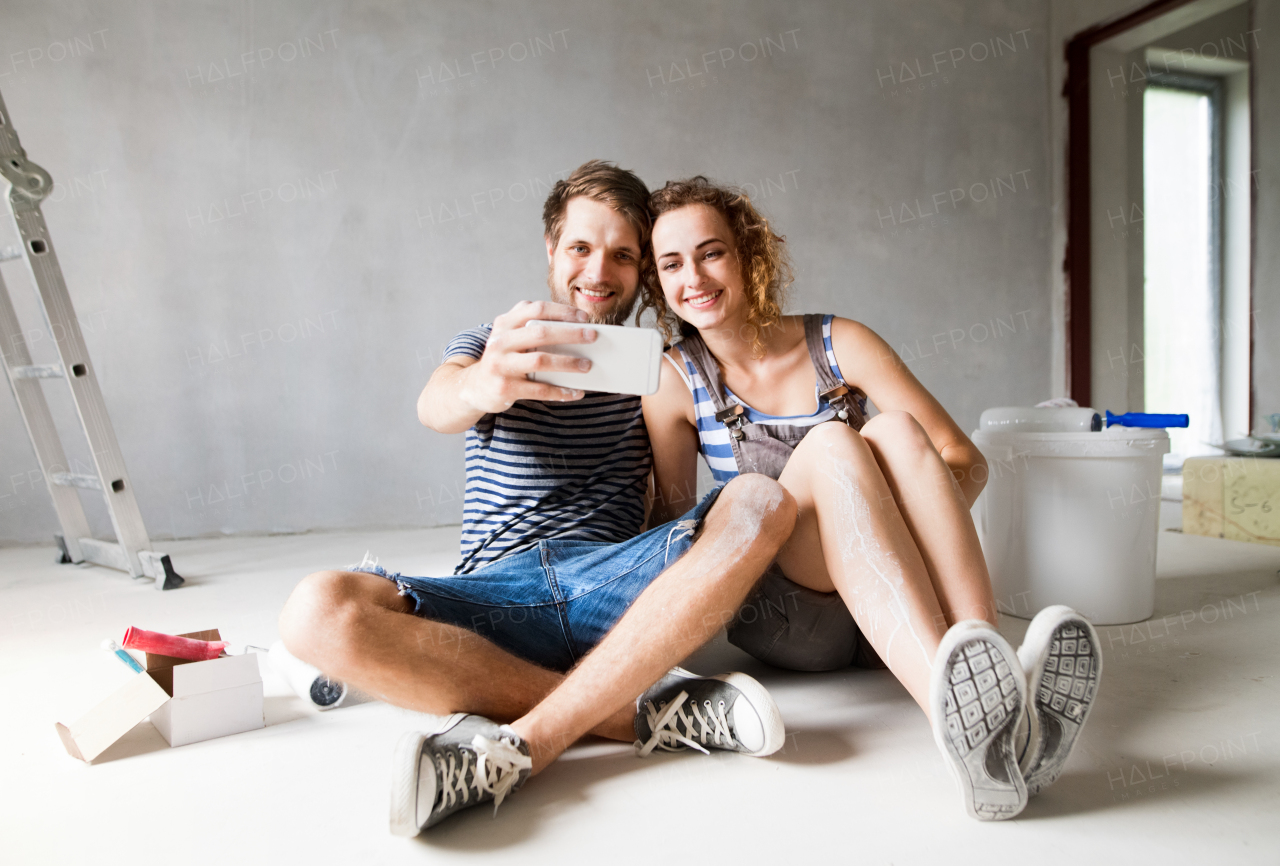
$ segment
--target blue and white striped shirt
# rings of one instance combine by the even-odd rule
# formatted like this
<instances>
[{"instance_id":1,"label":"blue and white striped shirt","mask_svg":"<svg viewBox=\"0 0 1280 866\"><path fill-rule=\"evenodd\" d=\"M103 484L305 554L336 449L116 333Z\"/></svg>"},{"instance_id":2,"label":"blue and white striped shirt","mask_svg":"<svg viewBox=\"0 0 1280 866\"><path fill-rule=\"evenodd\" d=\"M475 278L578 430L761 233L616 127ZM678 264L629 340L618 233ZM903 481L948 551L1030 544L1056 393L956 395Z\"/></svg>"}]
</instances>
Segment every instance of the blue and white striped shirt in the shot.
<instances>
[{"instance_id":1,"label":"blue and white striped shirt","mask_svg":"<svg viewBox=\"0 0 1280 866\"><path fill-rule=\"evenodd\" d=\"M466 485L461 542L461 560L454 573L468 573L499 558L535 547L541 539L566 539L615 543L630 539L640 532L645 516L645 495L653 458L638 396L588 392L582 400L570 402L519 401L504 413L484 415L466 434L465 464ZM459 334L447 346L443 357L464 356L479 359L482 355L493 326L485 325Z\"/></svg>"},{"instance_id":2,"label":"blue and white striped shirt","mask_svg":"<svg viewBox=\"0 0 1280 866\"><path fill-rule=\"evenodd\" d=\"M725 484L740 473L731 448L728 428L715 418L715 409L705 383L683 348L677 343L684 369L674 365L693 395L699 438L699 447L717 485ZM773 416L754 410L725 386L725 398L728 403L737 403L743 406L747 421L754 424L806 427L834 419L836 411L818 395L819 389L815 384L816 412L803 416ZM827 362L837 379L844 380L834 354L831 336L833 315L828 314L822 318L822 336Z\"/></svg>"}]
</instances>

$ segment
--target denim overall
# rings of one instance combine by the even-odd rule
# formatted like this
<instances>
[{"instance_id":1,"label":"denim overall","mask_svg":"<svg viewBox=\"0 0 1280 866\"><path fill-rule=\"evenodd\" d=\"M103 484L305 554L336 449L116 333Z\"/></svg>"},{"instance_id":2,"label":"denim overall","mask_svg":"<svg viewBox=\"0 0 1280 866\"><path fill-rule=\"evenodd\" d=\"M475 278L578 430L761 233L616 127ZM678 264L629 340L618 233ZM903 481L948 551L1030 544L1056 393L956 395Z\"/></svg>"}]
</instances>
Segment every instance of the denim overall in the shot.
<instances>
[{"instance_id":1,"label":"denim overall","mask_svg":"<svg viewBox=\"0 0 1280 866\"><path fill-rule=\"evenodd\" d=\"M757 659L778 667L806 671L829 671L855 664L860 667L883 668L884 664L861 633L839 593L821 593L793 583L774 562L728 626L728 640ZM727 401L716 361L696 331L679 343L702 379L714 407L716 419L729 429L731 448L740 474L757 473L778 479L793 450L813 427L750 423L742 405ZM828 363L822 336L822 315L804 315L806 345L816 374L820 401L826 401L836 412L836 419L859 431L865 424L865 394L837 378Z\"/></svg>"}]
</instances>

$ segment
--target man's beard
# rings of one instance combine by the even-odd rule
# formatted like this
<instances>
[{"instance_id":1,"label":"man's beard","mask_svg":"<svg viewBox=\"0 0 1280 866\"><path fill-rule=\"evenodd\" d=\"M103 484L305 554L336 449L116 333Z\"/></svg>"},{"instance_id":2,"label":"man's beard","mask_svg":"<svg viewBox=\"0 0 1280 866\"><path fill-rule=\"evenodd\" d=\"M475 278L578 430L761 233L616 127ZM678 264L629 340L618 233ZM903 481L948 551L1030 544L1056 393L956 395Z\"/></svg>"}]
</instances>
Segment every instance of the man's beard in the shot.
<instances>
[{"instance_id":1,"label":"man's beard","mask_svg":"<svg viewBox=\"0 0 1280 866\"><path fill-rule=\"evenodd\" d=\"M622 303L623 291L621 285L600 283L591 283L579 281L575 287L601 291L609 291L615 293L608 308L594 311L590 309L584 310L588 315L590 323L605 325L619 325L624 323L631 313L639 296L639 292L635 293L628 303ZM559 287L555 281L553 268L548 268L547 282L554 302L581 309L575 302L573 294L575 286Z\"/></svg>"}]
</instances>

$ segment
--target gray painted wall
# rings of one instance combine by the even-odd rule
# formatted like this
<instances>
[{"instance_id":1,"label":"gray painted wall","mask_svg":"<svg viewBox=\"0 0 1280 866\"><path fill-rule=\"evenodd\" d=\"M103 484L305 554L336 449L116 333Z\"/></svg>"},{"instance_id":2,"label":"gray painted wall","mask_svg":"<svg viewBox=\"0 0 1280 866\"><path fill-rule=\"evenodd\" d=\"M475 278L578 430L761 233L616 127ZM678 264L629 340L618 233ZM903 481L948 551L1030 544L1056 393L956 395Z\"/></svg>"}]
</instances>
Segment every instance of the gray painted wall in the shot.
<instances>
[{"instance_id":1,"label":"gray painted wall","mask_svg":"<svg viewBox=\"0 0 1280 866\"><path fill-rule=\"evenodd\" d=\"M550 183L590 157L611 158L653 183L697 172L750 187L790 240L799 270L792 311L831 311L865 321L901 348L911 367L966 429L986 406L1037 401L1051 392L1049 115L1046 2L680 3L554 2L518 7L498 2L195 4L7 0L0 38L0 85L25 148L61 185L44 208L152 537L373 526L426 526L459 521L463 440L423 429L413 404L449 337L546 290L539 209ZM13 400L0 397L0 542L44 541L56 524ZM4 266L11 293L29 318L31 290L18 267ZM73 420L56 382L47 384L60 418ZM38 361L51 360L49 339L30 336Z\"/></svg>"}]
</instances>

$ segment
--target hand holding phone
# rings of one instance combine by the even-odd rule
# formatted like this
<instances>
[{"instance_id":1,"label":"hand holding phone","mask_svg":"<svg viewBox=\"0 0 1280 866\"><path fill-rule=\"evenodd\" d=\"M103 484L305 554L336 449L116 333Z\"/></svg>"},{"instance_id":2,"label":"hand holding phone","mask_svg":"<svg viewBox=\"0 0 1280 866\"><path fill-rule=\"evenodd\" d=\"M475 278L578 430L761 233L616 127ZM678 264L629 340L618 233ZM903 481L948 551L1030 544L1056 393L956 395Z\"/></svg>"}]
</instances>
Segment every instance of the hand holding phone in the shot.
<instances>
[{"instance_id":1,"label":"hand holding phone","mask_svg":"<svg viewBox=\"0 0 1280 866\"><path fill-rule=\"evenodd\" d=\"M588 391L649 396L658 390L663 345L660 333L654 329L607 325L587 325L598 333L595 341L586 343L540 345L537 350L547 353L591 360L591 367L587 372L564 371L539 371L528 374L533 381ZM554 324L549 322L529 321L528 326Z\"/></svg>"},{"instance_id":2,"label":"hand holding phone","mask_svg":"<svg viewBox=\"0 0 1280 866\"><path fill-rule=\"evenodd\" d=\"M472 363L461 365L465 368L457 378L457 411L437 410L436 423L427 425L443 432L456 432L467 429L485 414L505 412L519 400L566 401L581 399L584 391L531 381L528 374L536 370L577 370L581 362L577 359L535 351L539 345L554 342L589 342L595 339L594 329L585 326L586 314L569 306L548 301L519 302L508 312L495 318L482 358ZM535 319L541 321L537 329L525 328L526 324ZM445 406L452 406L445 393Z\"/></svg>"}]
</instances>

